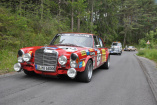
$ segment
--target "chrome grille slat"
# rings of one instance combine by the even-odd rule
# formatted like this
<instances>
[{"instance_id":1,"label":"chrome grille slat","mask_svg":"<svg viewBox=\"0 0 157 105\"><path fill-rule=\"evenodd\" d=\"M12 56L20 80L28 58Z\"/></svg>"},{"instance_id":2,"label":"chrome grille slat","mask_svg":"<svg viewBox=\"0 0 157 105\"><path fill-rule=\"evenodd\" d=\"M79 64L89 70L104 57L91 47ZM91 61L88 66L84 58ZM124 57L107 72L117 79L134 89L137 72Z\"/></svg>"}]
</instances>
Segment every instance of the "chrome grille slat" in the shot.
<instances>
[{"instance_id":1,"label":"chrome grille slat","mask_svg":"<svg viewBox=\"0 0 157 105\"><path fill-rule=\"evenodd\" d=\"M38 49L37 51L36 49L35 56L35 65L46 66L55 66L56 68L57 62L58 55L57 52L51 53L44 53L44 49Z\"/></svg>"}]
</instances>

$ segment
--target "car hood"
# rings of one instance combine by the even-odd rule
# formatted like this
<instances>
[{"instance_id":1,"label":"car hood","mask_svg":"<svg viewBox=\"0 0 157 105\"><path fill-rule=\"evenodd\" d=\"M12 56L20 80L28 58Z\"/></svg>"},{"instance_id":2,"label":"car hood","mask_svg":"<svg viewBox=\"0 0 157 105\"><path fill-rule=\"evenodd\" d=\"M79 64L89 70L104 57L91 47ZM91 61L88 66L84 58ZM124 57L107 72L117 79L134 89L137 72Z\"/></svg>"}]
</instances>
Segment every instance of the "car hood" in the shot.
<instances>
[{"instance_id":1,"label":"car hood","mask_svg":"<svg viewBox=\"0 0 157 105\"><path fill-rule=\"evenodd\" d=\"M33 47L27 47L20 49L22 50L26 53L27 53L31 52L35 54L35 52L36 50L41 49L54 50L58 52L58 56L64 55L68 57L69 56L70 58L71 53L77 53L79 55L82 53L80 52L84 50L85 51L89 49L89 48L84 47L72 46L35 46Z\"/></svg>"}]
</instances>

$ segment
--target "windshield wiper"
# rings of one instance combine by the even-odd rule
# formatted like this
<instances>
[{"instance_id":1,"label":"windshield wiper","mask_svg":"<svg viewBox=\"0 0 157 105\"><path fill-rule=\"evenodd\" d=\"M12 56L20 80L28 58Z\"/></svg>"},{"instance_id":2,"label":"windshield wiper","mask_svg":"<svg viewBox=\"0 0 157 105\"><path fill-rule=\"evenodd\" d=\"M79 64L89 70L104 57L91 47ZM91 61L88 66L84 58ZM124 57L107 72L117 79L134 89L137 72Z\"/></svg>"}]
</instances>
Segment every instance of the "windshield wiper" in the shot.
<instances>
[{"instance_id":1,"label":"windshield wiper","mask_svg":"<svg viewBox=\"0 0 157 105\"><path fill-rule=\"evenodd\" d=\"M63 45L67 46L65 45L70 46L75 46L82 47L84 46L80 46L75 44L68 43L64 43L64 44L61 43L56 45Z\"/></svg>"},{"instance_id":2,"label":"windshield wiper","mask_svg":"<svg viewBox=\"0 0 157 105\"><path fill-rule=\"evenodd\" d=\"M64 39L59 42L61 44L65 39Z\"/></svg>"}]
</instances>

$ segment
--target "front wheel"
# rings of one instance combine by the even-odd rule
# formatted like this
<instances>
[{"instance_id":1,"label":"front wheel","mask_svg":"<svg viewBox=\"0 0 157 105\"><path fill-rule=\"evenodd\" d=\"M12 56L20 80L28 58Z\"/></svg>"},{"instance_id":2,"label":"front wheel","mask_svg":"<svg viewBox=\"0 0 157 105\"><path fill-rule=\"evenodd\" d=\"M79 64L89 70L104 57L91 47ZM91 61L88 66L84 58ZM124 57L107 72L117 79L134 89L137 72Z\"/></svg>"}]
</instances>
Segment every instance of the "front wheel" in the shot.
<instances>
[{"instance_id":1,"label":"front wheel","mask_svg":"<svg viewBox=\"0 0 157 105\"><path fill-rule=\"evenodd\" d=\"M88 83L89 82L91 81L93 72L93 64L91 60L89 60L86 65L85 70L83 72L79 72L76 78L77 78L77 80Z\"/></svg>"}]
</instances>

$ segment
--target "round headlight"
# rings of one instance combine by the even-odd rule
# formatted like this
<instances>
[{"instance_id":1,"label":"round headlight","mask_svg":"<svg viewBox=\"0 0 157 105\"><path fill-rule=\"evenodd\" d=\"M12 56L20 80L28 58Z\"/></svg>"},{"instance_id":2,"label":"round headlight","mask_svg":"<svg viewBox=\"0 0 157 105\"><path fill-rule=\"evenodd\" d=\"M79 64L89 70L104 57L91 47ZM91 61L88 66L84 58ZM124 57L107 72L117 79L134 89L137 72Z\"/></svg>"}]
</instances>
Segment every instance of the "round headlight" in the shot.
<instances>
[{"instance_id":1,"label":"round headlight","mask_svg":"<svg viewBox=\"0 0 157 105\"><path fill-rule=\"evenodd\" d=\"M18 72L21 71L21 64L20 63L16 63L14 66L14 70Z\"/></svg>"},{"instance_id":2,"label":"round headlight","mask_svg":"<svg viewBox=\"0 0 157 105\"><path fill-rule=\"evenodd\" d=\"M32 56L28 53L26 53L25 55L24 53L23 60L27 62L30 61L31 57Z\"/></svg>"},{"instance_id":3,"label":"round headlight","mask_svg":"<svg viewBox=\"0 0 157 105\"><path fill-rule=\"evenodd\" d=\"M67 72L67 75L71 78L73 79L73 77L74 79L77 73L75 69L74 68L70 68Z\"/></svg>"},{"instance_id":4,"label":"round headlight","mask_svg":"<svg viewBox=\"0 0 157 105\"><path fill-rule=\"evenodd\" d=\"M23 62L23 58L22 57L18 57L18 62L21 63Z\"/></svg>"},{"instance_id":5,"label":"round headlight","mask_svg":"<svg viewBox=\"0 0 157 105\"><path fill-rule=\"evenodd\" d=\"M60 56L58 60L59 64L63 65L67 63L67 57L65 56Z\"/></svg>"}]
</instances>

